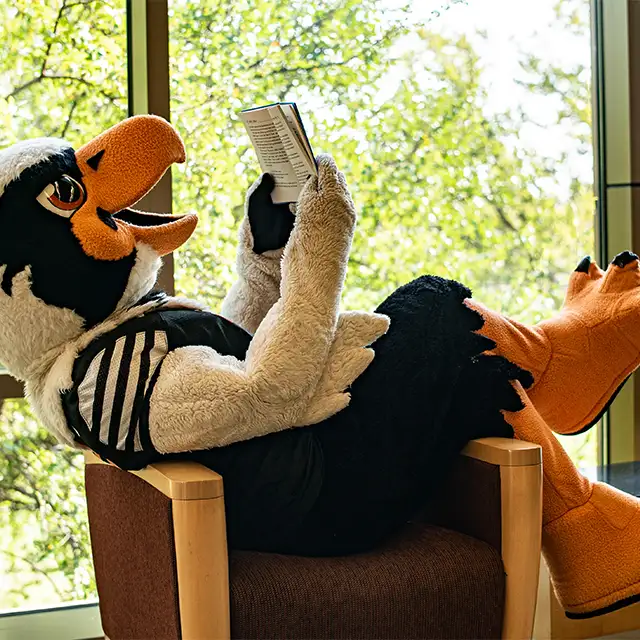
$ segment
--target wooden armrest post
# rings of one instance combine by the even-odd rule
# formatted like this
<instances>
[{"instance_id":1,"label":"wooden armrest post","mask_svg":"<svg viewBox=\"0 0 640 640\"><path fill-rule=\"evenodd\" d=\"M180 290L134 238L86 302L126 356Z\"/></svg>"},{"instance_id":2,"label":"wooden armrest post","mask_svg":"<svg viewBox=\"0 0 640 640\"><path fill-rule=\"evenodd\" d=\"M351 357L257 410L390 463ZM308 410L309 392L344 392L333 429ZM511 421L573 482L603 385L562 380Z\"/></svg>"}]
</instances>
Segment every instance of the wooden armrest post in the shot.
<instances>
[{"instance_id":1,"label":"wooden armrest post","mask_svg":"<svg viewBox=\"0 0 640 640\"><path fill-rule=\"evenodd\" d=\"M513 439L495 438L483 438L469 442L462 454L500 467L501 495L501 553L506 575L505 601L502 636L506 640L518 640L532 637L538 588L541 547L542 519L542 454L540 446Z\"/></svg>"},{"instance_id":2,"label":"wooden armrest post","mask_svg":"<svg viewBox=\"0 0 640 640\"><path fill-rule=\"evenodd\" d=\"M171 499L180 615L181 640L228 640L230 636L229 577L223 485L221 476L201 465L191 462L162 462L133 473ZM84 453L86 464L107 464L87 449Z\"/></svg>"}]
</instances>

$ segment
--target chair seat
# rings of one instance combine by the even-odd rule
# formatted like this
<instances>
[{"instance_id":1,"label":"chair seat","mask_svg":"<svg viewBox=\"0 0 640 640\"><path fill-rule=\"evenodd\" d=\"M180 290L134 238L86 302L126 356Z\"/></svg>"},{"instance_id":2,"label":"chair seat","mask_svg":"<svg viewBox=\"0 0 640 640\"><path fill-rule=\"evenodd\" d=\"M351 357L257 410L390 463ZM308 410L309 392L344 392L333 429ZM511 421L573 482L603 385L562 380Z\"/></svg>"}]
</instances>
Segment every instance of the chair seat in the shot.
<instances>
[{"instance_id":1,"label":"chair seat","mask_svg":"<svg viewBox=\"0 0 640 640\"><path fill-rule=\"evenodd\" d=\"M251 552L234 552L230 554L232 638L309 640L330 639L394 639L497 638L501 637L505 582L503 567L499 552L488 544L456 532L426 524L412 524L384 547L369 553L339 558L308 558Z\"/></svg>"}]
</instances>

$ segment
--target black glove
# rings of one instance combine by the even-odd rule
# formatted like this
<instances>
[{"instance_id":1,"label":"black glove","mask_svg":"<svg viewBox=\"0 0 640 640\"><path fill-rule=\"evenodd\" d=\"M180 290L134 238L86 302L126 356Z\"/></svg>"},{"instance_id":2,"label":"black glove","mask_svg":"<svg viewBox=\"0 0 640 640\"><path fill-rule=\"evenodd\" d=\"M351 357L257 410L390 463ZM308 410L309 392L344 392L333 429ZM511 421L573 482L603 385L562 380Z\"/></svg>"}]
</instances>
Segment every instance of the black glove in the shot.
<instances>
[{"instance_id":1,"label":"black glove","mask_svg":"<svg viewBox=\"0 0 640 640\"><path fill-rule=\"evenodd\" d=\"M260 183L249 197L248 208L248 216L253 238L253 251L258 254L271 250L280 249L286 245L293 227L295 218L287 203L276 204L272 202L271 193L275 185L274 178L270 174L266 173L261 176Z\"/></svg>"}]
</instances>

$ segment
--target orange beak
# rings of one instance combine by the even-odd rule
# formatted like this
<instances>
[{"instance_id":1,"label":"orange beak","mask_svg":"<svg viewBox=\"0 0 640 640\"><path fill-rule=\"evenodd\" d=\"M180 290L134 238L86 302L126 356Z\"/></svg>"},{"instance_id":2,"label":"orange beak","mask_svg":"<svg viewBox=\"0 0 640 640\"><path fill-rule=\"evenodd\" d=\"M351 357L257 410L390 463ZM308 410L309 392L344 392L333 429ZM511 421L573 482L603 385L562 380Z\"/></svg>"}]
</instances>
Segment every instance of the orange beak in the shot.
<instances>
[{"instance_id":1,"label":"orange beak","mask_svg":"<svg viewBox=\"0 0 640 640\"><path fill-rule=\"evenodd\" d=\"M86 191L86 200L71 218L72 230L86 254L100 260L117 260L130 255L138 242L148 244L160 255L166 255L180 246L192 235L197 223L196 215L174 216L140 212L129 209L152 189L173 162L185 162L185 150L180 136L168 122L156 116L146 115L130 118L114 126L79 149L75 155Z\"/></svg>"}]
</instances>

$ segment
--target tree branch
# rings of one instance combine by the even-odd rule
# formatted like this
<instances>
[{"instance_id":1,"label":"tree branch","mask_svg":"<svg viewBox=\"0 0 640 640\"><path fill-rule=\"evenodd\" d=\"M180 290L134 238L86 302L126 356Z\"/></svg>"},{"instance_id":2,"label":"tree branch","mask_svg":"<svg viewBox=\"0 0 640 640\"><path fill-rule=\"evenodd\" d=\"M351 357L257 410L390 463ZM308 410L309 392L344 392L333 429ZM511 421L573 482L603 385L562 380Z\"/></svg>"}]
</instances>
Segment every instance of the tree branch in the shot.
<instances>
[{"instance_id":1,"label":"tree branch","mask_svg":"<svg viewBox=\"0 0 640 640\"><path fill-rule=\"evenodd\" d=\"M55 41L55 37L61 20L65 12L76 6L81 6L85 7L97 0L89 0L67 3L67 0L63 0L62 4L55 19L51 37L47 45L43 56L43 60L40 71L40 77L45 74L46 67L51 50L52 47Z\"/></svg>"},{"instance_id":2,"label":"tree branch","mask_svg":"<svg viewBox=\"0 0 640 640\"><path fill-rule=\"evenodd\" d=\"M0 549L0 551L11 558L22 562L29 566L33 572L40 574L48 581L61 601L65 600L64 595L47 572L39 567L32 561L24 557L3 549Z\"/></svg>"},{"instance_id":3,"label":"tree branch","mask_svg":"<svg viewBox=\"0 0 640 640\"><path fill-rule=\"evenodd\" d=\"M286 44L279 49L279 53L285 52L292 48L294 44L298 43L299 39L302 34L312 33L318 30L324 22L331 19L339 9L345 6L345 1L343 0L328 10L310 25L294 35ZM263 64L268 59L265 57L257 60L245 67L245 70L251 70Z\"/></svg>"},{"instance_id":4,"label":"tree branch","mask_svg":"<svg viewBox=\"0 0 640 640\"><path fill-rule=\"evenodd\" d=\"M512 231L517 233L519 231L512 222L508 218L502 206L491 200L485 197L485 201L492 206L493 206L503 224Z\"/></svg>"},{"instance_id":5,"label":"tree branch","mask_svg":"<svg viewBox=\"0 0 640 640\"><path fill-rule=\"evenodd\" d=\"M23 495L27 495L29 501L23 501L10 496L7 492L0 492L0 504L4 503L8 503L9 509L12 511L24 510L31 511L38 511L39 509L38 505L34 503L33 497L21 491L19 491L13 486L10 491L15 491Z\"/></svg>"},{"instance_id":6,"label":"tree branch","mask_svg":"<svg viewBox=\"0 0 640 640\"><path fill-rule=\"evenodd\" d=\"M39 73L37 76L13 89L10 93L5 96L5 99L13 98L32 86L46 79L67 79L82 83L95 89L95 85L83 79L70 76L46 74L47 65L53 44L56 42L56 36L60 22L65 12L76 6L81 6L85 7L99 0L81 0L69 3L64 0L55 19L51 34L43 54L43 58ZM113 102L121 98L121 96L112 96L103 90L97 89L100 94Z\"/></svg>"},{"instance_id":7,"label":"tree branch","mask_svg":"<svg viewBox=\"0 0 640 640\"><path fill-rule=\"evenodd\" d=\"M88 87L102 95L112 102L122 99L122 96L117 95L113 95L103 90L98 88L96 84L83 78L70 75L60 74L53 75L46 74L40 75L15 88L3 98L6 99L13 98L35 84L45 80L66 80L78 83Z\"/></svg>"},{"instance_id":8,"label":"tree branch","mask_svg":"<svg viewBox=\"0 0 640 640\"><path fill-rule=\"evenodd\" d=\"M65 123L60 134L60 138L64 138L71 124L72 118L75 111L79 103L80 97L74 99L72 103Z\"/></svg>"},{"instance_id":9,"label":"tree branch","mask_svg":"<svg viewBox=\"0 0 640 640\"><path fill-rule=\"evenodd\" d=\"M300 71L302 72L313 71L323 68L327 68L346 65L353 60L362 57L366 57L367 54L378 51L381 44L390 38L393 30L389 30L384 36L364 47L346 59L340 61L316 63L307 66L287 67L284 66L276 69L267 70L264 74L258 75L258 77L266 77L267 75L292 73ZM387 62L391 64L397 62L400 58L388 58Z\"/></svg>"},{"instance_id":10,"label":"tree branch","mask_svg":"<svg viewBox=\"0 0 640 640\"><path fill-rule=\"evenodd\" d=\"M5 100L14 97L27 89L33 85L41 81L45 77L41 74L19 86L14 88L11 92L4 97Z\"/></svg>"},{"instance_id":11,"label":"tree branch","mask_svg":"<svg viewBox=\"0 0 640 640\"><path fill-rule=\"evenodd\" d=\"M60 21L67 7L66 0L64 0L60 8L56 17L52 31L52 35L48 42L44 53L43 58L42 64L40 70L40 78L45 74L46 67L50 53L52 47L54 43Z\"/></svg>"}]
</instances>

